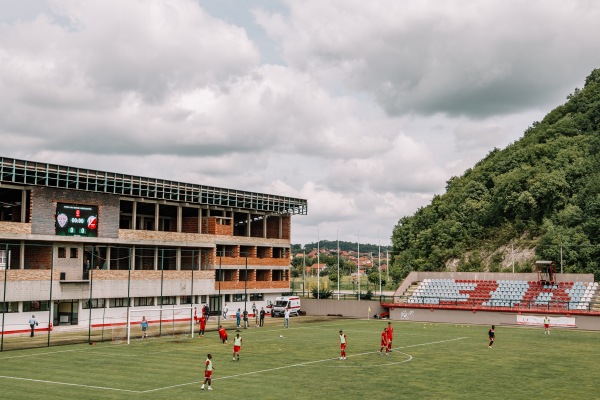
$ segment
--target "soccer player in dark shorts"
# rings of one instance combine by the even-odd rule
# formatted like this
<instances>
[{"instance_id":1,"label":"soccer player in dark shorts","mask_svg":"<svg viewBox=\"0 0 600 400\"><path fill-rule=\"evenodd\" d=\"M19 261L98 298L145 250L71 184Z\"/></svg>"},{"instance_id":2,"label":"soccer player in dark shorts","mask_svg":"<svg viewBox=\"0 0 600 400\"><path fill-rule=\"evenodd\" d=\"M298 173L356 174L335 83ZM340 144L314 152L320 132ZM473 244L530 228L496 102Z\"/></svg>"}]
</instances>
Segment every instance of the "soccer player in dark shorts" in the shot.
<instances>
[{"instance_id":1,"label":"soccer player in dark shorts","mask_svg":"<svg viewBox=\"0 0 600 400\"><path fill-rule=\"evenodd\" d=\"M488 331L489 341L489 348L492 348L493 342L494 344L495 334L495 330L494 332L495 327L496 326L492 325L490 330Z\"/></svg>"}]
</instances>

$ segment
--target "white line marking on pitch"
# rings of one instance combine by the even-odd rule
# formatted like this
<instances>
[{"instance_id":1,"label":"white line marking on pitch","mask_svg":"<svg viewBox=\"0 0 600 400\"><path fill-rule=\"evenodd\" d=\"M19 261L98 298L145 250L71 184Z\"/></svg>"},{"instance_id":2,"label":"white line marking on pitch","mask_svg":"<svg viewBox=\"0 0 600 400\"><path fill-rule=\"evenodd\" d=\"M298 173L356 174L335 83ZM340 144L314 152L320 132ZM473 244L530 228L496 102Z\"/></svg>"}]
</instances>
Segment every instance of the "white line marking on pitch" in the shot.
<instances>
[{"instance_id":1,"label":"white line marking on pitch","mask_svg":"<svg viewBox=\"0 0 600 400\"><path fill-rule=\"evenodd\" d=\"M57 351L47 352L43 352L32 354L19 355L17 356L0 357L0 361L11 359L29 357L36 357L48 355L53 355L58 353L73 352L80 352L85 351L87 350L78 349L74 350L67 350Z\"/></svg>"},{"instance_id":2,"label":"white line marking on pitch","mask_svg":"<svg viewBox=\"0 0 600 400\"><path fill-rule=\"evenodd\" d=\"M213 380L222 380L267 372L296 367L300 367L308 365L330 361L338 360L338 357L324 359L276 367L262 370L248 372L222 377L211 378ZM158 388L141 391L139 393L147 393L179 387L191 385L200 383L202 381L195 381L186 383ZM397 349L429 345L449 342L466 339L466 337L457 338L420 344L395 348ZM376 351L362 353L349 355L348 357L356 357L376 353ZM412 356L409 355L410 359L412 360ZM406 362L406 360L398 363Z\"/></svg>"},{"instance_id":3,"label":"white line marking on pitch","mask_svg":"<svg viewBox=\"0 0 600 400\"><path fill-rule=\"evenodd\" d=\"M44 380L25 378L6 376L0 376L0 378L7 379L19 380L31 382L46 383L58 385L72 386L79 387L97 389L116 391L132 393L140 393L139 391L124 389L122 389L107 387L88 385L61 382Z\"/></svg>"}]
</instances>

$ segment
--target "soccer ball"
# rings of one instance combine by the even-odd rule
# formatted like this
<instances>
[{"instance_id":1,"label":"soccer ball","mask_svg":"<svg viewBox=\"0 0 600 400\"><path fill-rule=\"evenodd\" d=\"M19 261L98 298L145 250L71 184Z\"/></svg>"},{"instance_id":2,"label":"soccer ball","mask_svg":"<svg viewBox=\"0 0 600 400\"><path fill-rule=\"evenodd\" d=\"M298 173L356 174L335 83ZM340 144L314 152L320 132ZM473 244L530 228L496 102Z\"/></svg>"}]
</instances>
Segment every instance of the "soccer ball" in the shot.
<instances>
[{"instance_id":1,"label":"soccer ball","mask_svg":"<svg viewBox=\"0 0 600 400\"><path fill-rule=\"evenodd\" d=\"M283 338L283 335L278 336L281 338Z\"/></svg>"}]
</instances>

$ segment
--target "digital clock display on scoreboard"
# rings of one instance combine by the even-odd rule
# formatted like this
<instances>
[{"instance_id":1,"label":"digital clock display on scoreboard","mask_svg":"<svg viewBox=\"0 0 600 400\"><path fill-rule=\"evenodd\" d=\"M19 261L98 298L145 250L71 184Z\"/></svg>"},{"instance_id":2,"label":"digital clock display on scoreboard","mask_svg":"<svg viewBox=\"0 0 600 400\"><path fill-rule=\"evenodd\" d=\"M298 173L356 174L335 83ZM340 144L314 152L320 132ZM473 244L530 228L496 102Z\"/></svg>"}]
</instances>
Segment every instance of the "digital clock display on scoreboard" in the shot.
<instances>
[{"instance_id":1,"label":"digital clock display on scoreboard","mask_svg":"<svg viewBox=\"0 0 600 400\"><path fill-rule=\"evenodd\" d=\"M98 206L80 205L74 204L58 203L57 206L55 219L56 235L66 236L98 237Z\"/></svg>"}]
</instances>

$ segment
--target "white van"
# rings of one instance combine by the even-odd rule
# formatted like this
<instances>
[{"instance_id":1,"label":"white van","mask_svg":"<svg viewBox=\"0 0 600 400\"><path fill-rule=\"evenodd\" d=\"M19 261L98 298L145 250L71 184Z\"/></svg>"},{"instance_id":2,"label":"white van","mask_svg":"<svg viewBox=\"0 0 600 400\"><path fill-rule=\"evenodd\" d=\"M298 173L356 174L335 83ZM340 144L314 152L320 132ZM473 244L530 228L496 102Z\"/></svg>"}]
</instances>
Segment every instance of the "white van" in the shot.
<instances>
[{"instance_id":1,"label":"white van","mask_svg":"<svg viewBox=\"0 0 600 400\"><path fill-rule=\"evenodd\" d=\"M285 310L289 308L290 314L296 316L300 315L300 311L301 307L300 302L300 298L297 296L283 296L281 297L276 297L275 302L273 306L271 314L273 317L278 316L284 316Z\"/></svg>"}]
</instances>

